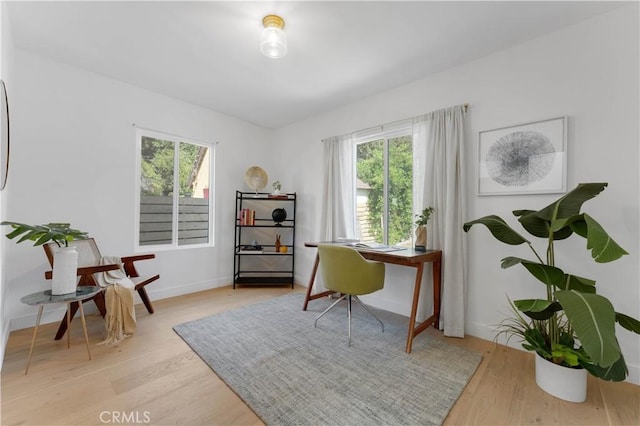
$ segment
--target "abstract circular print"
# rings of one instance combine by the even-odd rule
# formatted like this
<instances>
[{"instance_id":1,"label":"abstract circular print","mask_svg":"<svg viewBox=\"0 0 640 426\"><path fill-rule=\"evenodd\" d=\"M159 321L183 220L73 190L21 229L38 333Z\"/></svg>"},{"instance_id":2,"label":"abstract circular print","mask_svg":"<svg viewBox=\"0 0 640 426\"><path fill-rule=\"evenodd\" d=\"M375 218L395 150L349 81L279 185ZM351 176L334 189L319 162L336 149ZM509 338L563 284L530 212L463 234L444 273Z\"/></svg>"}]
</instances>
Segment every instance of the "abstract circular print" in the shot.
<instances>
[{"instance_id":1,"label":"abstract circular print","mask_svg":"<svg viewBox=\"0 0 640 426\"><path fill-rule=\"evenodd\" d=\"M536 131L518 131L506 135L495 141L489 149L485 159L488 171L492 179L501 184L509 187L530 185L542 179L550 173L554 166L555 148L546 136Z\"/></svg>"}]
</instances>

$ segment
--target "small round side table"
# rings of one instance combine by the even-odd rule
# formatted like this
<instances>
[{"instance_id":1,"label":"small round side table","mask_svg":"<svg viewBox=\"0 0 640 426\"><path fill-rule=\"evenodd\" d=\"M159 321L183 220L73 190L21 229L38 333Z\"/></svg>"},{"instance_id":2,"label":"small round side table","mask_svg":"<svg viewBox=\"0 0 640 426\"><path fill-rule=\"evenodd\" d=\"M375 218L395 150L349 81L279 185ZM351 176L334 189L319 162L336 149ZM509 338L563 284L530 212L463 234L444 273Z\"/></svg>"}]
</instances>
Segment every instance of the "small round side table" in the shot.
<instances>
[{"instance_id":1,"label":"small round side table","mask_svg":"<svg viewBox=\"0 0 640 426\"><path fill-rule=\"evenodd\" d=\"M25 376L28 372L38 331L43 311L45 305L57 303L66 303L67 307L66 322L67 320L67 345L70 349L70 304L74 302L78 302L81 315L81 320L85 338L89 360L91 360L88 337L82 301L91 298L100 292L102 288L95 286L78 286L75 292L62 295L52 295L51 290L47 290L33 293L25 296L21 298L21 302L28 305L39 305L39 310L29 353L25 374Z\"/></svg>"}]
</instances>

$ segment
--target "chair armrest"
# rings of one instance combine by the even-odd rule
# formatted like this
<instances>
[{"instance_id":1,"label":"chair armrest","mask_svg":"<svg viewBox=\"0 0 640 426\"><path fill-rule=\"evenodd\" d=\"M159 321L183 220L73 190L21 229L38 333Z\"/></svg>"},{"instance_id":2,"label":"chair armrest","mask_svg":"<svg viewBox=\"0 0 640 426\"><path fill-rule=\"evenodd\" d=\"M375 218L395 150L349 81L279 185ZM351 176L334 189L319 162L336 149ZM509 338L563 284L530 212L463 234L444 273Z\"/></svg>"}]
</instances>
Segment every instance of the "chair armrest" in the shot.
<instances>
[{"instance_id":1,"label":"chair armrest","mask_svg":"<svg viewBox=\"0 0 640 426\"><path fill-rule=\"evenodd\" d=\"M137 255L122 257L121 260L123 263L125 272L128 277L140 277L134 265L134 261L151 259L155 258L155 254L140 254L142 255Z\"/></svg>"}]
</instances>

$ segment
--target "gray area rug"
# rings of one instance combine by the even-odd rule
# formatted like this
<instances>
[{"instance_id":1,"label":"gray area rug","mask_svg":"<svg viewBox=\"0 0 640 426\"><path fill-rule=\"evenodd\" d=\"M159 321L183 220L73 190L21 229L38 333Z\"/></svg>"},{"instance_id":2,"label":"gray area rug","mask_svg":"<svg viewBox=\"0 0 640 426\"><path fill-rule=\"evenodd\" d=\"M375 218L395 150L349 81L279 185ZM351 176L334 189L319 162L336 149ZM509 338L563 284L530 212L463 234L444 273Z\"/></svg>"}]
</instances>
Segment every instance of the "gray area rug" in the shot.
<instances>
[{"instance_id":1,"label":"gray area rug","mask_svg":"<svg viewBox=\"0 0 640 426\"><path fill-rule=\"evenodd\" d=\"M481 355L422 334L415 338L411 355L405 353L408 318L387 312L374 310L385 324L385 330L356 303L352 323L352 347L347 346L347 328L346 305L337 306L318 322L318 328L314 328L315 317L332 302L328 298L310 301L308 311L302 311L303 294L292 294L175 326L174 330L254 411L267 425L434 425L441 424L480 363Z\"/></svg>"}]
</instances>

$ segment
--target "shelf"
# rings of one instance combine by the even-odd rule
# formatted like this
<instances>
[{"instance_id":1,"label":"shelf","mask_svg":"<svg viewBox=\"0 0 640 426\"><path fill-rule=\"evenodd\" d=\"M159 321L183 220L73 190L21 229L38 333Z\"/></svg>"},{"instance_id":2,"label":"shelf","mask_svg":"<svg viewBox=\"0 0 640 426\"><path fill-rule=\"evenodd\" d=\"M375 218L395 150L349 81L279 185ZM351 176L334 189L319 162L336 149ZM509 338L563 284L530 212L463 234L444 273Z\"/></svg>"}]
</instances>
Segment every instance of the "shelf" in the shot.
<instances>
[{"instance_id":1,"label":"shelf","mask_svg":"<svg viewBox=\"0 0 640 426\"><path fill-rule=\"evenodd\" d=\"M264 284L268 285L283 284L294 286L294 268L295 258L294 254L295 238L296 205L297 201L296 193L284 193L275 198L269 193L261 193L236 191L236 210L234 252L234 275L233 286L240 284ZM263 248L261 254L249 251L240 253L240 249L245 246L247 241L257 241ZM287 218L278 224L272 218L272 210L274 208L284 208L287 212ZM279 235L282 242L289 250L285 253L276 252L273 242ZM247 210L250 215L250 221L245 220ZM276 260L275 256L281 256L282 260Z\"/></svg>"},{"instance_id":2,"label":"shelf","mask_svg":"<svg viewBox=\"0 0 640 426\"><path fill-rule=\"evenodd\" d=\"M249 252L237 252L234 254L239 255L260 256L289 256L293 255L292 249L287 252L285 253L280 253L272 251L270 252L253 253Z\"/></svg>"},{"instance_id":3,"label":"shelf","mask_svg":"<svg viewBox=\"0 0 640 426\"><path fill-rule=\"evenodd\" d=\"M236 277L235 282L237 284L289 284L293 285L293 277L285 277L263 276L253 276L251 277Z\"/></svg>"},{"instance_id":4,"label":"shelf","mask_svg":"<svg viewBox=\"0 0 640 426\"><path fill-rule=\"evenodd\" d=\"M294 225L279 225L281 226L273 225L237 225L238 227L247 228L294 228Z\"/></svg>"}]
</instances>

